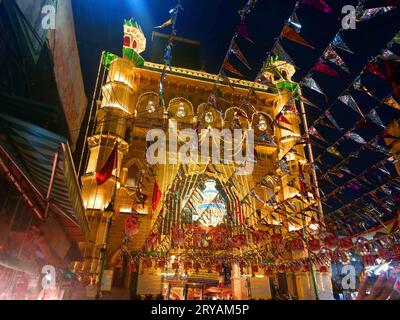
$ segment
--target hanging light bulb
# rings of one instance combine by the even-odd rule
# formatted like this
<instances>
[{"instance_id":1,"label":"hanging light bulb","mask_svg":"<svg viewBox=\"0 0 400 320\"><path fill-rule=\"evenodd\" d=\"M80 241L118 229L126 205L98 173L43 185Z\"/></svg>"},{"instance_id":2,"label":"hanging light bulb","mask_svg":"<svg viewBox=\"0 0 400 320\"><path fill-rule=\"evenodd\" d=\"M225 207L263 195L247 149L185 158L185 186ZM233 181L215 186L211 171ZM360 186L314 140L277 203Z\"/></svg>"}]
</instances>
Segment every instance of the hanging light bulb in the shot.
<instances>
[{"instance_id":1,"label":"hanging light bulb","mask_svg":"<svg viewBox=\"0 0 400 320\"><path fill-rule=\"evenodd\" d=\"M212 123L214 121L214 117L212 113L213 112L207 112L205 116L205 121L208 123Z\"/></svg>"},{"instance_id":2,"label":"hanging light bulb","mask_svg":"<svg viewBox=\"0 0 400 320\"><path fill-rule=\"evenodd\" d=\"M154 102L150 100L147 105L146 108L146 110L149 112L147 113L151 113L155 112L156 109L155 106Z\"/></svg>"},{"instance_id":3,"label":"hanging light bulb","mask_svg":"<svg viewBox=\"0 0 400 320\"><path fill-rule=\"evenodd\" d=\"M262 115L261 114L258 126L258 128L260 131L264 131L267 130L267 124L264 116Z\"/></svg>"},{"instance_id":4,"label":"hanging light bulb","mask_svg":"<svg viewBox=\"0 0 400 320\"><path fill-rule=\"evenodd\" d=\"M176 112L177 117L182 118L186 116L185 108L184 107L184 103L182 102L180 102L179 105L177 113Z\"/></svg>"}]
</instances>

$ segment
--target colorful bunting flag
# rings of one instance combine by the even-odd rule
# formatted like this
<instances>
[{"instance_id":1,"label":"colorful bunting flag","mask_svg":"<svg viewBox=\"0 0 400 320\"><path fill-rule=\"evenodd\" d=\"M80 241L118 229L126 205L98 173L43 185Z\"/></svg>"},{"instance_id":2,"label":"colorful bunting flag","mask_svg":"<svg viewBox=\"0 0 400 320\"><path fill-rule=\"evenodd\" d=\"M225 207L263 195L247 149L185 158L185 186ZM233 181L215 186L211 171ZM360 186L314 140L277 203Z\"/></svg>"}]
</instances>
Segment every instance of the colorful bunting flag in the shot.
<instances>
[{"instance_id":1,"label":"colorful bunting flag","mask_svg":"<svg viewBox=\"0 0 400 320\"><path fill-rule=\"evenodd\" d=\"M280 35L282 37L284 37L290 40L308 47L312 49L314 49L316 48L309 43L303 38L293 29L288 25L286 23Z\"/></svg>"},{"instance_id":2,"label":"colorful bunting flag","mask_svg":"<svg viewBox=\"0 0 400 320\"><path fill-rule=\"evenodd\" d=\"M365 70L370 72L379 77L387 81L389 81L388 77L381 71L377 63L372 61L371 61L367 63L365 67Z\"/></svg>"},{"instance_id":3,"label":"colorful bunting flag","mask_svg":"<svg viewBox=\"0 0 400 320\"><path fill-rule=\"evenodd\" d=\"M113 170L117 167L118 161L118 154L117 145L116 143L109 157L103 166L100 170L96 172L96 181L99 186L104 184L112 175Z\"/></svg>"},{"instance_id":4,"label":"colorful bunting flag","mask_svg":"<svg viewBox=\"0 0 400 320\"><path fill-rule=\"evenodd\" d=\"M324 12L328 14L333 14L334 12L333 10L325 1L321 0L300 0L299 3L308 5L320 11Z\"/></svg>"},{"instance_id":5,"label":"colorful bunting flag","mask_svg":"<svg viewBox=\"0 0 400 320\"><path fill-rule=\"evenodd\" d=\"M298 33L302 32L301 31L302 26L299 20L295 11L294 11L290 18L288 19L287 23Z\"/></svg>"},{"instance_id":6,"label":"colorful bunting flag","mask_svg":"<svg viewBox=\"0 0 400 320\"><path fill-rule=\"evenodd\" d=\"M299 94L298 99L305 104L315 108L319 110L321 110L321 108L316 105L303 96L301 94L300 96Z\"/></svg>"},{"instance_id":7,"label":"colorful bunting flag","mask_svg":"<svg viewBox=\"0 0 400 320\"><path fill-rule=\"evenodd\" d=\"M356 142L361 144L365 144L367 142L358 134L353 132L349 132L344 135L347 137L347 138L352 140Z\"/></svg>"},{"instance_id":8,"label":"colorful bunting flag","mask_svg":"<svg viewBox=\"0 0 400 320\"><path fill-rule=\"evenodd\" d=\"M346 64L343 60L333 48L330 44L327 49L324 51L323 56L324 59L327 60L341 68L341 69L347 73L350 73L349 69Z\"/></svg>"},{"instance_id":9,"label":"colorful bunting flag","mask_svg":"<svg viewBox=\"0 0 400 320\"><path fill-rule=\"evenodd\" d=\"M312 68L311 70L326 74L331 76L339 78L341 75L333 69L328 66L321 61L318 61Z\"/></svg>"},{"instance_id":10,"label":"colorful bunting flag","mask_svg":"<svg viewBox=\"0 0 400 320\"><path fill-rule=\"evenodd\" d=\"M309 88L325 96L326 97L325 93L324 93L320 87L314 79L310 77L306 77L302 79L301 85Z\"/></svg>"},{"instance_id":11,"label":"colorful bunting flag","mask_svg":"<svg viewBox=\"0 0 400 320\"><path fill-rule=\"evenodd\" d=\"M250 71L251 69L247 60L239 48L234 39L231 44L231 46L229 52L235 55Z\"/></svg>"},{"instance_id":12,"label":"colorful bunting flag","mask_svg":"<svg viewBox=\"0 0 400 320\"><path fill-rule=\"evenodd\" d=\"M358 19L359 22L367 21L377 16L385 13L395 8L391 6L386 6L388 7L370 8L363 11L361 16Z\"/></svg>"},{"instance_id":13,"label":"colorful bunting flag","mask_svg":"<svg viewBox=\"0 0 400 320\"><path fill-rule=\"evenodd\" d=\"M385 104L393 108L400 110L400 103L398 103L393 97L389 97L384 100L384 102Z\"/></svg>"},{"instance_id":14,"label":"colorful bunting flag","mask_svg":"<svg viewBox=\"0 0 400 320\"><path fill-rule=\"evenodd\" d=\"M340 102L341 101L346 105L351 108L355 111L359 113L360 115L364 117L364 115L361 110L358 106L356 102L350 94L346 94L339 97Z\"/></svg>"},{"instance_id":15,"label":"colorful bunting flag","mask_svg":"<svg viewBox=\"0 0 400 320\"><path fill-rule=\"evenodd\" d=\"M344 129L340 127L334 118L329 110L326 110L325 112L325 116L334 126L338 131L342 132L343 130Z\"/></svg>"},{"instance_id":16,"label":"colorful bunting flag","mask_svg":"<svg viewBox=\"0 0 400 320\"><path fill-rule=\"evenodd\" d=\"M172 25L172 19L170 19L168 20L161 25L159 26L154 27L156 28L162 28L166 27L170 25Z\"/></svg>"},{"instance_id":17,"label":"colorful bunting flag","mask_svg":"<svg viewBox=\"0 0 400 320\"><path fill-rule=\"evenodd\" d=\"M370 111L370 112L367 116L370 120L379 126L385 128L385 126L382 121L377 112L375 109L374 109Z\"/></svg>"},{"instance_id":18,"label":"colorful bunting flag","mask_svg":"<svg viewBox=\"0 0 400 320\"><path fill-rule=\"evenodd\" d=\"M277 115L276 119L281 122L291 125L290 121L284 116L282 112L281 112Z\"/></svg>"},{"instance_id":19,"label":"colorful bunting flag","mask_svg":"<svg viewBox=\"0 0 400 320\"><path fill-rule=\"evenodd\" d=\"M224 69L241 77L243 77L243 75L234 67L230 64L228 60L225 60L223 66Z\"/></svg>"},{"instance_id":20,"label":"colorful bunting flag","mask_svg":"<svg viewBox=\"0 0 400 320\"><path fill-rule=\"evenodd\" d=\"M325 140L317 130L313 127L311 127L308 132L309 134L326 143L330 143L329 142Z\"/></svg>"},{"instance_id":21,"label":"colorful bunting flag","mask_svg":"<svg viewBox=\"0 0 400 320\"><path fill-rule=\"evenodd\" d=\"M254 43L250 36L250 34L247 27L245 23L245 19L242 18L240 23L237 27L237 33L243 37L243 38L252 43Z\"/></svg>"},{"instance_id":22,"label":"colorful bunting flag","mask_svg":"<svg viewBox=\"0 0 400 320\"><path fill-rule=\"evenodd\" d=\"M396 61L400 62L400 56L397 55L390 50L388 49L384 49L382 53L379 56L381 59L386 60Z\"/></svg>"},{"instance_id":23,"label":"colorful bunting flag","mask_svg":"<svg viewBox=\"0 0 400 320\"><path fill-rule=\"evenodd\" d=\"M339 33L337 33L331 44L335 47L348 52L354 54L346 44L342 38Z\"/></svg>"},{"instance_id":24,"label":"colorful bunting flag","mask_svg":"<svg viewBox=\"0 0 400 320\"><path fill-rule=\"evenodd\" d=\"M328 150L326 151L342 159L344 159L344 158L335 145L333 145L325 150Z\"/></svg>"}]
</instances>

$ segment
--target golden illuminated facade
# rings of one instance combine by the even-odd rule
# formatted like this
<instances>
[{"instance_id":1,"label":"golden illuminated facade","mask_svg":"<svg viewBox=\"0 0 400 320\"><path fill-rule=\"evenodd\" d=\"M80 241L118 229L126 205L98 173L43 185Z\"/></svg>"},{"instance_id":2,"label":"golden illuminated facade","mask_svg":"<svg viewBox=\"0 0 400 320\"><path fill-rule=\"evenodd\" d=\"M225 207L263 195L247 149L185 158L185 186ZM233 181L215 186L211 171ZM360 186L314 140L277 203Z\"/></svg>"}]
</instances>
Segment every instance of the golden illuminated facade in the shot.
<instances>
[{"instance_id":1,"label":"golden illuminated facade","mask_svg":"<svg viewBox=\"0 0 400 320\"><path fill-rule=\"evenodd\" d=\"M85 173L81 178L83 198L91 231L90 243L82 248L86 260L75 264L75 272L87 275L93 284L109 270L114 270L112 287L140 294L154 294L174 290L173 285L185 281L176 277L167 281L167 275L182 275L199 279L219 280L219 275L215 265L226 263L231 266L231 294L234 299L251 298L245 282L249 282L253 288L266 286L277 275L265 275L262 266L266 261L285 262L285 257L276 256L271 248L271 236L280 233L284 239L290 239L295 231L321 218L319 210L303 210L314 205L318 207L312 188L304 192L301 179L311 185L312 168L308 164L304 144L297 144L302 135L301 124L305 120L297 110L294 98L298 86L290 80L296 69L282 61L271 62L264 76L272 85L268 85L230 78L231 86L218 83L219 92L223 98L215 94L216 74L178 68L167 69L163 97L159 95L160 80L164 65L144 61L137 55L145 49L145 40L138 25L130 23L130 28L125 27L125 49L131 47L135 52L124 51L124 58L115 57L106 65L104 81L98 80L101 92L97 101L96 122L94 132L87 140L90 152ZM253 173L246 175L235 175L238 165L234 163L177 164L171 163L150 166L146 159L146 135L149 129L178 130L187 128L210 129L231 129L235 126L254 131L256 153ZM176 225L195 224L198 217L186 213L185 203L189 200L194 189L204 192L221 192L219 204L214 208L214 215L201 226L207 231L226 220L226 214L234 215L239 205L241 217L229 233L229 238L244 234L246 245L220 250L201 249L192 241L188 248L182 243L175 243L173 232ZM301 299L314 299L312 280L310 272L286 270L288 290ZM96 174L108 159L116 144L118 152L118 164L111 177L102 186L96 183ZM139 232L124 241L124 226L132 211L139 217ZM323 274L314 268L315 281L320 292L330 295L329 273ZM132 256L137 267L129 268L125 262L114 268L122 250ZM155 182L159 188L161 199L155 206L152 200ZM143 261L147 255L153 259L152 267L145 268ZM261 241L256 241L253 234L256 230L266 234ZM148 248L149 235L158 235L157 242ZM285 255L304 257L308 253L303 250ZM201 198L193 201L193 208L202 207ZM172 293L178 298L188 294L176 290ZM290 88L280 87L283 78ZM214 92L217 104L209 100ZM269 298L269 287L262 297ZM245 274L256 275L250 279ZM162 258L166 265L158 263ZM221 216L215 214L222 211Z\"/></svg>"}]
</instances>

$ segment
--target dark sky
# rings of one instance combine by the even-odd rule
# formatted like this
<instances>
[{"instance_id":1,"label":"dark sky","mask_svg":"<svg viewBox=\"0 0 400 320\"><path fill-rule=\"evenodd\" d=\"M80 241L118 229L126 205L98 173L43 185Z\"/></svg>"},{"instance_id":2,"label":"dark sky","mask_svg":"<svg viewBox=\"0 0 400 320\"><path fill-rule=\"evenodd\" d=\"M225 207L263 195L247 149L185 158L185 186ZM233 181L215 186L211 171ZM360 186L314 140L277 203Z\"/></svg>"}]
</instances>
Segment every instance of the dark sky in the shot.
<instances>
[{"instance_id":1,"label":"dark sky","mask_svg":"<svg viewBox=\"0 0 400 320\"><path fill-rule=\"evenodd\" d=\"M124 19L133 17L138 21L150 42L152 30L169 18L168 12L176 3L172 0L73 0L76 31L87 95L91 97L101 51L105 50L121 55ZM332 114L345 131L353 127L356 122L360 120L360 115L335 100L360 72L368 60L379 53L400 29L400 7L376 18L357 24L356 30L348 30L342 33L343 38L354 54L347 53L338 49L339 54L349 67L351 74L341 73L341 78L335 78L322 74L315 73L313 77L320 85L328 96L327 101L320 95L305 88L303 92L306 97L321 107L322 111L332 106ZM177 24L178 36L200 41L207 71L217 73L220 67L239 18L237 10L243 6L246 0L182 0L184 11L180 13ZM313 50L287 40L282 40L282 45L298 66L294 81L299 81L307 74L339 30L341 25L341 9L343 5L356 4L358 0L325 0L335 10L335 15L329 15L304 5L296 11L302 25L301 36L317 48ZM294 8L296 0L259 0L255 9L247 18L247 25L255 44L250 43L243 39L238 39L238 44L250 63L253 70L249 71L236 62L235 66L244 74L247 80L253 80L283 27L284 21L288 19ZM349 161L348 166L353 173L357 174L381 160L384 155L366 150L358 159ZM362 79L364 84L373 91L380 100L390 93L392 89L389 83L371 74L365 74ZM377 101L352 90L352 94L365 114L377 105ZM377 111L385 125L392 119L400 116L399 112L391 108L383 106ZM340 133L336 130L317 125L318 130L331 144L341 137ZM324 173L340 161L320 149L315 148L314 152L317 156L323 151ZM372 138L382 130L373 124L370 128L360 128L355 131L367 140ZM338 147L345 156L361 147L352 141L343 141ZM346 204L374 186L369 186L361 191L347 190L341 197ZM311 124L322 112L308 107L307 115ZM335 184L342 185L351 179L351 174L340 179L333 177ZM321 181L322 189L327 193L335 189L332 184ZM330 211L342 205L332 200L324 211ZM366 2L369 7L379 6L379 0L371 0ZM380 182L380 178L374 172L368 178L375 182ZM399 45L391 49L400 56ZM148 58L149 50L144 53L144 59ZM394 167L387 168L394 174Z\"/></svg>"}]
</instances>

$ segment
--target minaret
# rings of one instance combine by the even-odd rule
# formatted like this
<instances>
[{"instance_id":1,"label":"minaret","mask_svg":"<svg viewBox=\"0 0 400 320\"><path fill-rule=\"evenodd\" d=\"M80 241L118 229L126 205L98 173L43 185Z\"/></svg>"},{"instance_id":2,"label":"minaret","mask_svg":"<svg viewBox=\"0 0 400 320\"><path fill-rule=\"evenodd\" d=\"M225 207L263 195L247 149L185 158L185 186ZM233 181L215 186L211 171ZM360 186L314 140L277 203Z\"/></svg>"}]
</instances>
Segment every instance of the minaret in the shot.
<instances>
[{"instance_id":1,"label":"minaret","mask_svg":"<svg viewBox=\"0 0 400 320\"><path fill-rule=\"evenodd\" d=\"M82 195L91 230L89 245L83 249L85 258L84 263L76 266L76 271L90 272L92 279L98 279L102 271L103 254L107 248L107 237L114 213L111 203L120 185L121 162L124 156L128 151L129 146L125 139L128 119L132 117L134 108L135 78L134 68L144 62L139 54L145 50L146 40L138 24L132 20L127 20L124 25L124 35L123 58L115 57L108 66L108 74L101 90L101 99L97 102L98 108L96 116L96 122L94 135L88 138L89 158L85 173L82 177ZM105 164L115 146L118 152L118 165L113 171L112 175L103 185L97 185L96 174Z\"/></svg>"}]
</instances>

